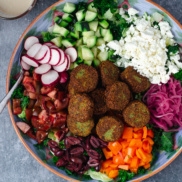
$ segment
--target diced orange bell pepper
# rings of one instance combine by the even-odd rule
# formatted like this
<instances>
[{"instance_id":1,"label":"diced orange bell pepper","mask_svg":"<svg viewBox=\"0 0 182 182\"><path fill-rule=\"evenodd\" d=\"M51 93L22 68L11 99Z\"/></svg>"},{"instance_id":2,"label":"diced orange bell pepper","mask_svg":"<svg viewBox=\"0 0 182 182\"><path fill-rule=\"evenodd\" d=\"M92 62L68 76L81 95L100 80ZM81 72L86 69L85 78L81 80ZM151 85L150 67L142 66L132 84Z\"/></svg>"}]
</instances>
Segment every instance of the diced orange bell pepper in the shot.
<instances>
[{"instance_id":1,"label":"diced orange bell pepper","mask_svg":"<svg viewBox=\"0 0 182 182\"><path fill-rule=\"evenodd\" d=\"M108 159L112 157L113 157L113 153L106 148L103 148L102 150L106 159Z\"/></svg>"},{"instance_id":2,"label":"diced orange bell pepper","mask_svg":"<svg viewBox=\"0 0 182 182\"><path fill-rule=\"evenodd\" d=\"M114 156L113 157L113 163L119 165L120 165L124 164L124 159L122 155L123 154L118 154Z\"/></svg>"},{"instance_id":3,"label":"diced orange bell pepper","mask_svg":"<svg viewBox=\"0 0 182 182\"><path fill-rule=\"evenodd\" d=\"M147 136L153 138L154 137L154 133L153 133L152 129L148 129L147 134Z\"/></svg>"},{"instance_id":4,"label":"diced orange bell pepper","mask_svg":"<svg viewBox=\"0 0 182 182\"><path fill-rule=\"evenodd\" d=\"M108 144L108 147L110 150L114 155L118 154L118 152L122 149L122 145L117 141L113 142L109 142Z\"/></svg>"},{"instance_id":5,"label":"diced orange bell pepper","mask_svg":"<svg viewBox=\"0 0 182 182\"><path fill-rule=\"evenodd\" d=\"M145 125L143 128L143 134L142 138L146 138L147 136L147 127Z\"/></svg>"},{"instance_id":6,"label":"diced orange bell pepper","mask_svg":"<svg viewBox=\"0 0 182 182\"><path fill-rule=\"evenodd\" d=\"M130 168L138 169L139 161L138 157L136 156L135 156L131 159Z\"/></svg>"},{"instance_id":7,"label":"diced orange bell pepper","mask_svg":"<svg viewBox=\"0 0 182 182\"><path fill-rule=\"evenodd\" d=\"M123 165L119 165L118 168L125 170L129 170L129 165L125 165L127 164Z\"/></svg>"},{"instance_id":8,"label":"diced orange bell pepper","mask_svg":"<svg viewBox=\"0 0 182 182\"><path fill-rule=\"evenodd\" d=\"M125 127L123 132L122 137L124 139L132 139L133 137L133 128L131 127Z\"/></svg>"},{"instance_id":9,"label":"diced orange bell pepper","mask_svg":"<svg viewBox=\"0 0 182 182\"><path fill-rule=\"evenodd\" d=\"M118 176L119 172L118 170L111 170L108 175L108 177L112 178L116 178Z\"/></svg>"}]
</instances>

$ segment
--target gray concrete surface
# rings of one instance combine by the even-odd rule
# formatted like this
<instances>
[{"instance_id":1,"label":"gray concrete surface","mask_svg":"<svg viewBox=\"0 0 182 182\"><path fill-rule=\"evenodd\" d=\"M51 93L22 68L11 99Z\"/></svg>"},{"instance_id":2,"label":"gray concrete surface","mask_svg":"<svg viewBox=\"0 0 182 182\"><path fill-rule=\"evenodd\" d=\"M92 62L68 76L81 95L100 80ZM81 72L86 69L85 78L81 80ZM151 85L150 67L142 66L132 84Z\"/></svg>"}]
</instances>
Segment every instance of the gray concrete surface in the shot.
<instances>
[{"instance_id":1,"label":"gray concrete surface","mask_svg":"<svg viewBox=\"0 0 182 182\"><path fill-rule=\"evenodd\" d=\"M66 181L53 174L37 162L29 153L24 147L18 138L11 124L10 118L8 114L7 107L0 116L0 182L64 182ZM57 1L55 0L38 0L36 5L32 11L20 19L8 21L9 20L0 20L0 100L2 99L5 93L6 74L10 57L15 46L19 38L25 29L32 20L41 12L47 7ZM182 182L182 155L180 155L175 161L166 168L159 173L148 179L144 181L148 182ZM170 12L174 17L182 23L182 0L154 0Z\"/></svg>"}]
</instances>

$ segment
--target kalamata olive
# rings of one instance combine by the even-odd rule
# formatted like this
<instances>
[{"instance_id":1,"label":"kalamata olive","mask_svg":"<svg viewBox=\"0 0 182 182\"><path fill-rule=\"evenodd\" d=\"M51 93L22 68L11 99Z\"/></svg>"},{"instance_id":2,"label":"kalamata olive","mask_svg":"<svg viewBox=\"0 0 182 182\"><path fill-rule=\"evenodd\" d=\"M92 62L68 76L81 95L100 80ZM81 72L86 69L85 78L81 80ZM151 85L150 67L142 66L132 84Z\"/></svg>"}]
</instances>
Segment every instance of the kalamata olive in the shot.
<instances>
[{"instance_id":1,"label":"kalamata olive","mask_svg":"<svg viewBox=\"0 0 182 182\"><path fill-rule=\"evenodd\" d=\"M37 131L36 134L36 139L38 143L42 143L40 142L44 141L45 137L46 138L48 134L48 132L42 131Z\"/></svg>"},{"instance_id":2,"label":"kalamata olive","mask_svg":"<svg viewBox=\"0 0 182 182\"><path fill-rule=\"evenodd\" d=\"M70 148L72 145L76 145L81 143L81 141L75 137L69 136L67 137L66 137L64 141L66 148Z\"/></svg>"},{"instance_id":3,"label":"kalamata olive","mask_svg":"<svg viewBox=\"0 0 182 182\"><path fill-rule=\"evenodd\" d=\"M71 157L70 160L75 163L80 164L84 163L83 162L80 158L76 157Z\"/></svg>"},{"instance_id":4,"label":"kalamata olive","mask_svg":"<svg viewBox=\"0 0 182 182\"><path fill-rule=\"evenodd\" d=\"M92 147L97 148L100 146L100 142L99 141L95 136L91 136L90 139L90 143Z\"/></svg>"},{"instance_id":5,"label":"kalamata olive","mask_svg":"<svg viewBox=\"0 0 182 182\"><path fill-rule=\"evenodd\" d=\"M63 158L61 158L57 161L56 165L57 167L61 167L66 165L67 164L67 160L66 162Z\"/></svg>"},{"instance_id":6,"label":"kalamata olive","mask_svg":"<svg viewBox=\"0 0 182 182\"><path fill-rule=\"evenodd\" d=\"M87 151L87 152L90 157L94 159L99 159L99 155L97 151L90 149L88 150Z\"/></svg>"},{"instance_id":7,"label":"kalamata olive","mask_svg":"<svg viewBox=\"0 0 182 182\"><path fill-rule=\"evenodd\" d=\"M90 167L95 167L99 165L99 160L91 158L90 158L88 162L87 162Z\"/></svg>"},{"instance_id":8,"label":"kalamata olive","mask_svg":"<svg viewBox=\"0 0 182 182\"><path fill-rule=\"evenodd\" d=\"M59 150L56 152L54 152L54 155L58 157L60 157L64 155L65 154L64 150Z\"/></svg>"},{"instance_id":9,"label":"kalamata olive","mask_svg":"<svg viewBox=\"0 0 182 182\"><path fill-rule=\"evenodd\" d=\"M60 150L60 148L58 147L51 147L50 149L54 154Z\"/></svg>"},{"instance_id":10,"label":"kalamata olive","mask_svg":"<svg viewBox=\"0 0 182 182\"><path fill-rule=\"evenodd\" d=\"M100 147L102 148L107 147L107 145L108 143L104 141L99 138L98 137L99 144L100 142Z\"/></svg>"},{"instance_id":11,"label":"kalamata olive","mask_svg":"<svg viewBox=\"0 0 182 182\"><path fill-rule=\"evenodd\" d=\"M63 140L63 138L64 138L66 134L64 130L59 130L54 133L54 134L59 141Z\"/></svg>"},{"instance_id":12,"label":"kalamata olive","mask_svg":"<svg viewBox=\"0 0 182 182\"><path fill-rule=\"evenodd\" d=\"M70 154L75 156L79 156L79 155L83 154L84 150L82 147L75 147L70 149Z\"/></svg>"},{"instance_id":13,"label":"kalamata olive","mask_svg":"<svg viewBox=\"0 0 182 182\"><path fill-rule=\"evenodd\" d=\"M49 140L48 142L48 146L52 148L54 147L58 147L58 143L52 140Z\"/></svg>"}]
</instances>

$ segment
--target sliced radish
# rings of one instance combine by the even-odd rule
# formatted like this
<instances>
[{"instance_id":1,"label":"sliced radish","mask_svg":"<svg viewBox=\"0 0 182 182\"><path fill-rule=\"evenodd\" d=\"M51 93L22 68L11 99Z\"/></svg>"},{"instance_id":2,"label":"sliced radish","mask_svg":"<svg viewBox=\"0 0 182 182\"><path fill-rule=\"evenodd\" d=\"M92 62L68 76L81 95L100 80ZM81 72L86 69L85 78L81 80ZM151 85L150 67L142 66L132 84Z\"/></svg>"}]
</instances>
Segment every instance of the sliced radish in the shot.
<instances>
[{"instance_id":1,"label":"sliced radish","mask_svg":"<svg viewBox=\"0 0 182 182\"><path fill-rule=\"evenodd\" d=\"M34 58L34 56L38 53L42 46L42 44L38 43L36 43L32 45L27 51L27 55L33 58Z\"/></svg>"},{"instance_id":2,"label":"sliced radish","mask_svg":"<svg viewBox=\"0 0 182 182\"><path fill-rule=\"evenodd\" d=\"M60 51L59 50L55 48L52 48L50 49L51 53L51 57L49 63L49 64L54 66L59 64L60 60Z\"/></svg>"},{"instance_id":3,"label":"sliced radish","mask_svg":"<svg viewBox=\"0 0 182 182\"><path fill-rule=\"evenodd\" d=\"M59 49L58 49L60 53L60 60L58 64L56 65L60 65L64 63L65 59L65 54L63 50Z\"/></svg>"},{"instance_id":4,"label":"sliced radish","mask_svg":"<svg viewBox=\"0 0 182 182\"><path fill-rule=\"evenodd\" d=\"M34 72L35 70L35 73L39 74L43 74L48 72L51 68L51 65L49 64L43 64L39 66L40 67L35 68Z\"/></svg>"},{"instance_id":5,"label":"sliced radish","mask_svg":"<svg viewBox=\"0 0 182 182\"><path fill-rule=\"evenodd\" d=\"M62 72L58 75L60 75L60 83L66 83L66 82L68 79L68 74L65 70L64 72Z\"/></svg>"},{"instance_id":6,"label":"sliced radish","mask_svg":"<svg viewBox=\"0 0 182 182\"><path fill-rule=\"evenodd\" d=\"M33 57L39 61L41 61L45 56L49 48L47 45L42 45L42 46L35 56Z\"/></svg>"},{"instance_id":7,"label":"sliced radish","mask_svg":"<svg viewBox=\"0 0 182 182\"><path fill-rule=\"evenodd\" d=\"M40 65L41 64L45 64L49 62L51 58L51 52L49 46L45 56L42 60L39 60Z\"/></svg>"},{"instance_id":8,"label":"sliced radish","mask_svg":"<svg viewBox=\"0 0 182 182\"><path fill-rule=\"evenodd\" d=\"M47 86L55 84L59 79L59 75L57 71L53 70L51 70L41 76L41 80L43 85L47 85Z\"/></svg>"},{"instance_id":9,"label":"sliced radish","mask_svg":"<svg viewBox=\"0 0 182 182\"><path fill-rule=\"evenodd\" d=\"M20 130L24 133L27 133L30 129L31 128L27 123L23 122L16 122L16 124Z\"/></svg>"},{"instance_id":10,"label":"sliced radish","mask_svg":"<svg viewBox=\"0 0 182 182\"><path fill-rule=\"evenodd\" d=\"M47 45L49 47L53 46L55 44L52 42L46 42L42 45Z\"/></svg>"},{"instance_id":11,"label":"sliced radish","mask_svg":"<svg viewBox=\"0 0 182 182\"><path fill-rule=\"evenodd\" d=\"M31 66L23 61L22 59L20 62L23 69L27 71L29 70Z\"/></svg>"},{"instance_id":12,"label":"sliced radish","mask_svg":"<svg viewBox=\"0 0 182 182\"><path fill-rule=\"evenodd\" d=\"M34 36L32 36L28 37L25 41L24 46L25 50L27 50L36 43L39 43L39 39L38 38Z\"/></svg>"},{"instance_id":13,"label":"sliced radish","mask_svg":"<svg viewBox=\"0 0 182 182\"><path fill-rule=\"evenodd\" d=\"M62 72L66 70L67 68L67 66L68 62L67 64L68 60L66 56L65 59L65 60L63 64L55 66L53 66L53 69L57 71L58 72Z\"/></svg>"},{"instance_id":14,"label":"sliced radish","mask_svg":"<svg viewBox=\"0 0 182 182\"><path fill-rule=\"evenodd\" d=\"M67 65L66 70L69 70L71 62L71 59L69 55L66 55L67 59Z\"/></svg>"},{"instance_id":15,"label":"sliced radish","mask_svg":"<svg viewBox=\"0 0 182 182\"><path fill-rule=\"evenodd\" d=\"M34 67L38 67L39 65L34 59L29 57L30 56L25 55L23 57L22 55L22 60L29 65Z\"/></svg>"},{"instance_id":16,"label":"sliced radish","mask_svg":"<svg viewBox=\"0 0 182 182\"><path fill-rule=\"evenodd\" d=\"M74 62L77 58L77 52L75 48L73 47L68 47L65 51L66 54L70 56L71 60L71 62Z\"/></svg>"}]
</instances>

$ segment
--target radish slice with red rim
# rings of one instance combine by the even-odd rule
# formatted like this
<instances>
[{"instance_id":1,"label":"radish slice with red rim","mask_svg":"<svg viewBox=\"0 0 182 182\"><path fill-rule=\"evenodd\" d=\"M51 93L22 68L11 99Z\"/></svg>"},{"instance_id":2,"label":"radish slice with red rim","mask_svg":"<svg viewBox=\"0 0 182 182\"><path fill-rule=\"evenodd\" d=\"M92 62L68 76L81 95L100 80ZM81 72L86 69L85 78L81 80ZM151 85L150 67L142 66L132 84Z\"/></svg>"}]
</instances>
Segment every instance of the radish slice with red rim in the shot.
<instances>
[{"instance_id":1,"label":"radish slice with red rim","mask_svg":"<svg viewBox=\"0 0 182 182\"><path fill-rule=\"evenodd\" d=\"M71 62L71 59L69 55L66 55L67 59L67 65L66 70L69 70Z\"/></svg>"},{"instance_id":2,"label":"radish slice with red rim","mask_svg":"<svg viewBox=\"0 0 182 182\"><path fill-rule=\"evenodd\" d=\"M47 71L51 70L51 65L47 64L43 64L39 66L40 67L35 68L34 72L35 70L35 73L39 74L43 74L49 72Z\"/></svg>"},{"instance_id":3,"label":"radish slice with red rim","mask_svg":"<svg viewBox=\"0 0 182 182\"><path fill-rule=\"evenodd\" d=\"M51 52L49 46L45 56L42 60L39 61L40 64L45 64L49 62L51 58Z\"/></svg>"},{"instance_id":4,"label":"radish slice with red rim","mask_svg":"<svg viewBox=\"0 0 182 182\"><path fill-rule=\"evenodd\" d=\"M49 47L53 46L55 44L52 42L46 42L42 45L47 45Z\"/></svg>"},{"instance_id":5,"label":"radish slice with red rim","mask_svg":"<svg viewBox=\"0 0 182 182\"><path fill-rule=\"evenodd\" d=\"M57 71L53 70L51 70L41 76L41 80L42 84L47 86L56 84L59 79L59 75Z\"/></svg>"},{"instance_id":6,"label":"radish slice with red rim","mask_svg":"<svg viewBox=\"0 0 182 182\"><path fill-rule=\"evenodd\" d=\"M76 61L77 57L77 52L75 48L73 47L68 47L65 51L66 54L70 56L70 58L71 62L72 62Z\"/></svg>"},{"instance_id":7,"label":"radish slice with red rim","mask_svg":"<svg viewBox=\"0 0 182 182\"><path fill-rule=\"evenodd\" d=\"M31 36L29 37L25 40L24 45L25 50L27 50L36 43L39 43L39 39L38 38L34 36Z\"/></svg>"},{"instance_id":8,"label":"radish slice with red rim","mask_svg":"<svg viewBox=\"0 0 182 182\"><path fill-rule=\"evenodd\" d=\"M64 72L62 72L58 75L60 75L60 83L66 83L68 79L68 74L65 70Z\"/></svg>"},{"instance_id":9,"label":"radish slice with red rim","mask_svg":"<svg viewBox=\"0 0 182 182\"><path fill-rule=\"evenodd\" d=\"M38 53L42 46L40 43L36 43L32 45L27 51L27 55L33 58L34 58L34 56Z\"/></svg>"},{"instance_id":10,"label":"radish slice with red rim","mask_svg":"<svg viewBox=\"0 0 182 182\"><path fill-rule=\"evenodd\" d=\"M51 57L49 63L49 64L54 66L59 64L60 60L60 54L59 50L55 48L52 48L50 49L51 53Z\"/></svg>"},{"instance_id":11,"label":"radish slice with red rim","mask_svg":"<svg viewBox=\"0 0 182 182\"><path fill-rule=\"evenodd\" d=\"M66 70L67 68L67 66L68 62L67 64L68 60L66 56L65 59L64 63L60 64L62 65L52 66L54 67L52 68L58 72L62 72Z\"/></svg>"},{"instance_id":12,"label":"radish slice with red rim","mask_svg":"<svg viewBox=\"0 0 182 182\"><path fill-rule=\"evenodd\" d=\"M41 61L45 56L49 48L47 45L42 45L42 46L35 56L34 57L36 60Z\"/></svg>"},{"instance_id":13,"label":"radish slice with red rim","mask_svg":"<svg viewBox=\"0 0 182 182\"><path fill-rule=\"evenodd\" d=\"M38 67L39 65L34 59L26 55L24 55L23 57L22 55L22 60L29 65L34 67Z\"/></svg>"},{"instance_id":14,"label":"radish slice with red rim","mask_svg":"<svg viewBox=\"0 0 182 182\"><path fill-rule=\"evenodd\" d=\"M59 49L58 49L60 53L60 60L58 64L56 65L60 65L64 63L65 59L65 54L63 50Z\"/></svg>"},{"instance_id":15,"label":"radish slice with red rim","mask_svg":"<svg viewBox=\"0 0 182 182\"><path fill-rule=\"evenodd\" d=\"M23 61L22 59L20 62L20 63L23 69L27 71L29 70L31 66Z\"/></svg>"}]
</instances>

